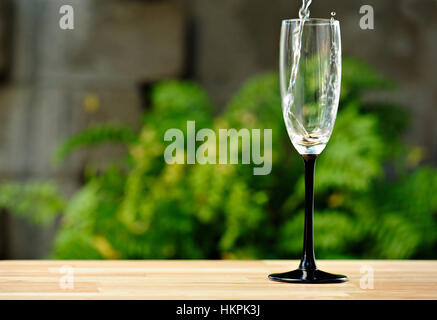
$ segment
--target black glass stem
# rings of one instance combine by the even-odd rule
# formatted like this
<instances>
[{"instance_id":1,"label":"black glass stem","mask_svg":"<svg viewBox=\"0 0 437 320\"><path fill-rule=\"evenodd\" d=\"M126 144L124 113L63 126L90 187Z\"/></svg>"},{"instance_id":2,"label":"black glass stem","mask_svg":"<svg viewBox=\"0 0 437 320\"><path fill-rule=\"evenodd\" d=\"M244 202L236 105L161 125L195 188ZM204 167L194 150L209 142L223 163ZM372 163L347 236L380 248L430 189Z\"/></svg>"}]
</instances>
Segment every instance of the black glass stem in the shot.
<instances>
[{"instance_id":1,"label":"black glass stem","mask_svg":"<svg viewBox=\"0 0 437 320\"><path fill-rule=\"evenodd\" d=\"M302 155L305 167L305 210L304 233L303 252L299 267L298 269L283 273L278 273L269 275L270 279L275 281L301 283L334 283L343 282L348 280L346 276L328 273L317 269L315 258L314 249L314 177L316 160L318 155L313 154L311 155Z\"/></svg>"},{"instance_id":2,"label":"black glass stem","mask_svg":"<svg viewBox=\"0 0 437 320\"><path fill-rule=\"evenodd\" d=\"M314 176L316 160L318 155L302 155L305 167L305 210L304 233L303 251L302 258L300 264L299 269L317 269L314 252L314 237L313 233L314 209Z\"/></svg>"}]
</instances>

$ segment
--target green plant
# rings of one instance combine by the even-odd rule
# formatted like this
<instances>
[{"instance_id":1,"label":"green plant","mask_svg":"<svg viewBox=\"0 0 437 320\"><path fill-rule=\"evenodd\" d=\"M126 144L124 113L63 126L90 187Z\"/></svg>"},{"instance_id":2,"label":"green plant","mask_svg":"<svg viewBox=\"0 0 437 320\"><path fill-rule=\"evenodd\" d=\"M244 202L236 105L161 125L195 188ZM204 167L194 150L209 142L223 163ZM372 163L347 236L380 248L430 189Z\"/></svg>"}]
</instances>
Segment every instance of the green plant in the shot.
<instances>
[{"instance_id":1,"label":"green plant","mask_svg":"<svg viewBox=\"0 0 437 320\"><path fill-rule=\"evenodd\" d=\"M128 170L125 161L115 164L103 172L97 173L90 170L86 184L67 202L48 183L43 195L34 194L30 188L7 184L0 187L0 206L16 213L25 213L31 217L62 215L62 223L56 237L53 257L74 259L113 258L299 258L301 251L304 198L303 163L291 145L283 123L280 105L279 86L276 73L251 78L233 98L221 116L213 117L211 104L206 93L195 83L169 80L158 84L152 90L150 111L145 113L143 127L136 137L129 129L106 126L90 129L73 137L59 148L57 159L63 159L76 148L111 141L128 145ZM346 58L343 67L342 93L338 117L331 140L317 163L316 186L315 243L319 258L436 258L437 234L436 212L437 208L437 170L419 165L423 157L421 149L405 145L400 138L407 125L408 115L396 106L384 103L364 103L361 95L369 90L388 90L395 85L361 62ZM187 120L196 120L196 128L267 128L272 129L273 165L271 175L254 176L249 165L166 165L163 155L166 144L163 139L165 130L176 127L185 132ZM32 206L21 204L22 199L30 199ZM24 192L29 198L18 196ZM387 166L392 174L388 177Z\"/></svg>"}]
</instances>

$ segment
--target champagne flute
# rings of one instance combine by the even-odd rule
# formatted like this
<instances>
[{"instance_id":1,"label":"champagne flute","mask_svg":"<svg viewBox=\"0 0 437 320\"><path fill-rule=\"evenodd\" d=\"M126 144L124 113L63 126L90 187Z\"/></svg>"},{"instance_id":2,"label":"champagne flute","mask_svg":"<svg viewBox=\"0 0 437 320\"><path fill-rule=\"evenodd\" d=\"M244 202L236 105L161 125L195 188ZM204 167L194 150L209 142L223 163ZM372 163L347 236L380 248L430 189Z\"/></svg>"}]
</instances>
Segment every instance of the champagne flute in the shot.
<instances>
[{"instance_id":1,"label":"champagne flute","mask_svg":"<svg viewBox=\"0 0 437 320\"><path fill-rule=\"evenodd\" d=\"M318 269L315 261L313 235L314 187L314 173L316 159L326 146L331 135L335 122L339 100L341 77L341 49L340 26L338 21L333 19L325 19L308 18L304 19L291 19L282 21L280 48L280 84L283 114L288 134L294 147L303 158L305 169L305 216L303 254L298 269L284 273L270 274L269 278L276 281L306 283L330 283L348 281L346 276L328 273Z\"/></svg>"}]
</instances>

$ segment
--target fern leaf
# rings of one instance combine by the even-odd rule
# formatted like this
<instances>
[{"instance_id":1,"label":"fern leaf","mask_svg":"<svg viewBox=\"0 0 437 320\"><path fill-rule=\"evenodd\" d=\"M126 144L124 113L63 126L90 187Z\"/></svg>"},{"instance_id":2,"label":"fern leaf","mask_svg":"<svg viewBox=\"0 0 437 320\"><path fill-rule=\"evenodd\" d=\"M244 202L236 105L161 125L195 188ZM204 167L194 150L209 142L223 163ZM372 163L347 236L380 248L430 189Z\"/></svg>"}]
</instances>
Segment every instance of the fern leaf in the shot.
<instances>
[{"instance_id":1,"label":"fern leaf","mask_svg":"<svg viewBox=\"0 0 437 320\"><path fill-rule=\"evenodd\" d=\"M104 143L119 143L130 144L136 141L136 135L131 129L123 126L117 126L104 124L89 128L73 136L58 147L54 155L54 162L58 164L63 162L72 152L79 148L97 145Z\"/></svg>"}]
</instances>

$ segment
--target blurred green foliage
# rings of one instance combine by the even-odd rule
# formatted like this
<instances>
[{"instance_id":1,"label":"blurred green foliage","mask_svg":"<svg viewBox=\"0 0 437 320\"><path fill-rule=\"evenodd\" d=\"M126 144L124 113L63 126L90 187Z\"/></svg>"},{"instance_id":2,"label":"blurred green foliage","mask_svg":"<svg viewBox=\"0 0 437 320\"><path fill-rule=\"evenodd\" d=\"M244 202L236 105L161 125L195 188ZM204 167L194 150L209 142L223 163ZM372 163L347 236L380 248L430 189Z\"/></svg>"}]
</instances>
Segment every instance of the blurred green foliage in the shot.
<instances>
[{"instance_id":1,"label":"blurred green foliage","mask_svg":"<svg viewBox=\"0 0 437 320\"><path fill-rule=\"evenodd\" d=\"M183 81L167 81L154 85L151 96L151 108L145 114L141 131L135 136L130 129L110 126L91 128L73 137L59 148L56 159L61 160L77 148L107 142L125 143L128 147L128 155L102 172L88 169L86 184L68 201L64 201L51 183L20 185L6 183L0 186L0 206L18 214L26 215L37 221L48 221L57 214L61 214L61 223L54 246L53 257L65 259L216 258L299 258L302 250L304 197L303 162L289 141L282 118L278 78L276 74L267 74L252 78L237 92L221 115L213 116L213 107L204 90L195 83ZM437 258L437 170L421 165L425 154L421 148L406 145L402 142L402 134L408 124L408 115L400 107L384 103L366 103L362 95L368 91L394 88L394 84L360 61L345 59L343 63L343 77L339 112L331 140L319 159L316 168L315 247L318 258ZM163 137L168 128L178 128L185 132L187 120L195 120L197 128L248 128L273 129L273 168L270 175L254 177L251 165L166 165L163 155L166 144Z\"/></svg>"},{"instance_id":2,"label":"blurred green foliage","mask_svg":"<svg viewBox=\"0 0 437 320\"><path fill-rule=\"evenodd\" d=\"M35 181L36 182L28 182L25 184L12 183L4 182L0 184L0 209L5 208L17 215L25 217L36 223L52 223L55 218L64 208L66 204L62 195L60 195L55 185L49 182L45 182L43 183Z\"/></svg>"}]
</instances>

